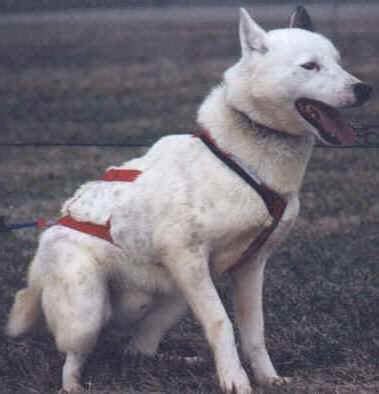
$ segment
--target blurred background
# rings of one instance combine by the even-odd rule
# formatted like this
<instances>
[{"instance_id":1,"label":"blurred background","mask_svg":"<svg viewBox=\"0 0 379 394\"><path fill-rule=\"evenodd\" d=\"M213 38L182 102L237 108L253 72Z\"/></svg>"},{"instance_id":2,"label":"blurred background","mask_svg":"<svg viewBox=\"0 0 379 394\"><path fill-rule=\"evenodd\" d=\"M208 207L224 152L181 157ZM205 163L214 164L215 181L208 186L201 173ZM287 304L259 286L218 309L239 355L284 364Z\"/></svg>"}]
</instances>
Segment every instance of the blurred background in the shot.
<instances>
[{"instance_id":1,"label":"blurred background","mask_svg":"<svg viewBox=\"0 0 379 394\"><path fill-rule=\"evenodd\" d=\"M77 9L100 8L121 8L144 7L156 7L179 6L191 7L192 6L235 6L259 4L272 5L298 3L291 1L272 0L268 1L260 0L241 1L231 0L140 0L3 0L0 9L9 12L19 12L57 10ZM300 4L307 5L311 4L316 5L320 5L334 3L338 3L341 5L352 3L360 4L375 3L375 0L353 0L349 1L335 0L328 1L326 0L305 0Z\"/></svg>"},{"instance_id":2,"label":"blurred background","mask_svg":"<svg viewBox=\"0 0 379 394\"><path fill-rule=\"evenodd\" d=\"M17 0L2 0L0 4L0 214L10 222L25 222L39 217L52 218L59 216L60 205L84 181L98 178L107 166L120 163L145 152L147 147L18 147L5 145L11 143L141 143L147 145L164 134L196 132L196 112L205 95L221 80L224 70L239 59L238 6L246 6L265 29L287 26L290 15L299 1L225 1ZM294 382L286 388L256 389L261 393L379 393L378 361L379 245L379 166L377 149L363 148L337 150L316 148L306 175L301 196L301 214L291 237L271 260L266 273L265 301L267 343L279 373L295 377ZM160 348L161 354L201 355L205 362L190 366L172 359L141 359L124 353L130 334L108 328L85 369L84 382L87 388L97 393L145 392L166 393L218 393L213 362L199 325L189 316L170 332ZM308 10L318 31L331 38L342 53L344 67L379 90L379 3L375 1L302 1ZM43 326L31 336L16 340L5 338L0 330L0 393L54 393L60 385L60 370L63 360ZM23 230L12 233L0 233L0 326L4 325L13 295L24 283L26 268L37 244L38 230ZM379 131L378 94L363 108L346 111L346 117L362 125L368 125ZM233 316L228 278L220 278L220 292Z\"/></svg>"}]
</instances>

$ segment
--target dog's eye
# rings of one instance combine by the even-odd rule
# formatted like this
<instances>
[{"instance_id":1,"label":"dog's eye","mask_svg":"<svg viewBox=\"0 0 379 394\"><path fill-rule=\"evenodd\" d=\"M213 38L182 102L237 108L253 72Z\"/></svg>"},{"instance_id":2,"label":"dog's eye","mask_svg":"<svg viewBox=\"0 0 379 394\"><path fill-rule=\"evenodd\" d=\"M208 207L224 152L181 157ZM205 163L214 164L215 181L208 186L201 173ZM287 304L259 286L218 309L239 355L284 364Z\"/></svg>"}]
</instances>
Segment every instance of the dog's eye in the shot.
<instances>
[{"instance_id":1,"label":"dog's eye","mask_svg":"<svg viewBox=\"0 0 379 394\"><path fill-rule=\"evenodd\" d=\"M320 69L320 67L318 63L314 62L308 62L301 65L304 69L310 70L314 70L319 71Z\"/></svg>"}]
</instances>

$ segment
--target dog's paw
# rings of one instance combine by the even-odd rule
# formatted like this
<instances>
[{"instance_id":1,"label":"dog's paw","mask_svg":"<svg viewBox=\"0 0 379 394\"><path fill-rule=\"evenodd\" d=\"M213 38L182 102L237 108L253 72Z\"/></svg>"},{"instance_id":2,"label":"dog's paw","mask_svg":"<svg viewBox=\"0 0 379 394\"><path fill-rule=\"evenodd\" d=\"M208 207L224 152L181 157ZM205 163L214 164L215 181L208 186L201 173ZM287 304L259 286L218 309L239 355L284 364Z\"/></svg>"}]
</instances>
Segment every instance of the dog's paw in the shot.
<instances>
[{"instance_id":1,"label":"dog's paw","mask_svg":"<svg viewBox=\"0 0 379 394\"><path fill-rule=\"evenodd\" d=\"M83 386L78 383L73 383L71 384L61 388L58 392L58 394L78 394L83 393L86 391Z\"/></svg>"},{"instance_id":2,"label":"dog's paw","mask_svg":"<svg viewBox=\"0 0 379 394\"><path fill-rule=\"evenodd\" d=\"M252 394L253 392L248 378L246 373L242 367L240 369L233 373L229 370L222 374L219 379L221 388L224 393L229 394Z\"/></svg>"},{"instance_id":3,"label":"dog's paw","mask_svg":"<svg viewBox=\"0 0 379 394\"><path fill-rule=\"evenodd\" d=\"M268 386L280 386L288 384L292 381L292 378L288 377L275 376L273 377L267 377L263 379L260 379L259 382L261 385Z\"/></svg>"},{"instance_id":4,"label":"dog's paw","mask_svg":"<svg viewBox=\"0 0 379 394\"><path fill-rule=\"evenodd\" d=\"M292 379L291 377L285 377L277 376L279 377L275 378L271 384L277 386L285 385L291 383Z\"/></svg>"}]
</instances>

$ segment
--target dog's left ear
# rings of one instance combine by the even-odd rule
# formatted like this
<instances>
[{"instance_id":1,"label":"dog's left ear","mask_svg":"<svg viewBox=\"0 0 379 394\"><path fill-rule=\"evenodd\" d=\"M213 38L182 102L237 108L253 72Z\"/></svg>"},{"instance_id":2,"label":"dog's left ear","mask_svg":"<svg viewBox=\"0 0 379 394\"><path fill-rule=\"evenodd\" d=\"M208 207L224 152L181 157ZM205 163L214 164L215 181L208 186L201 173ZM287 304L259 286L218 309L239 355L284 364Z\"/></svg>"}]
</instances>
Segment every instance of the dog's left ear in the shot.
<instances>
[{"instance_id":1,"label":"dog's left ear","mask_svg":"<svg viewBox=\"0 0 379 394\"><path fill-rule=\"evenodd\" d=\"M240 8L240 14L239 33L242 52L242 55L249 55L253 51L257 51L261 53L265 53L268 49L267 42L267 33L251 18L249 14L244 8Z\"/></svg>"},{"instance_id":2,"label":"dog's left ear","mask_svg":"<svg viewBox=\"0 0 379 394\"><path fill-rule=\"evenodd\" d=\"M290 18L290 22L289 27L292 28L298 28L310 31L314 31L314 26L312 22L311 18L304 6L298 6Z\"/></svg>"}]
</instances>

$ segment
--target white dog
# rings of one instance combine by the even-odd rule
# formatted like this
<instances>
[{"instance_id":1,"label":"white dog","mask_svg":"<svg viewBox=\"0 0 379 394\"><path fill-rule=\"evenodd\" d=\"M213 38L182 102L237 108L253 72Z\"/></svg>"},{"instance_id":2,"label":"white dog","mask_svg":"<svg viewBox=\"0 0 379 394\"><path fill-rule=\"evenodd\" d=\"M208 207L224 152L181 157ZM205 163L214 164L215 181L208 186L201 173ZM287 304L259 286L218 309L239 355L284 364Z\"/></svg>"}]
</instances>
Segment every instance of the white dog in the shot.
<instances>
[{"instance_id":1,"label":"white dog","mask_svg":"<svg viewBox=\"0 0 379 394\"><path fill-rule=\"evenodd\" d=\"M225 392L251 393L252 389L237 352L232 325L213 283L212 275L230 272L234 283L236 316L244 353L251 365L258 383L275 384L287 381L277 375L265 347L262 305L262 285L265 262L292 228L299 211L298 194L315 139L331 144L351 143L354 139L354 131L343 122L336 108L359 105L368 99L371 88L341 68L339 53L327 38L308 30L310 18L300 6L291 19L290 27L266 32L242 8L240 18L240 38L242 56L238 63L226 71L223 83L215 88L200 107L198 120L203 132L200 136L176 135L162 138L144 156L110 169L102 179L84 184L62 208L62 220L44 232L29 271L28 287L18 292L10 314L7 331L13 337L29 331L42 309L59 350L67 354L63 370L63 389L70 393L80 390L80 376L84 361L93 348L101 330L111 318L124 319L138 326L131 343L132 350L154 355L162 337L189 306L201 324L214 356L220 385Z\"/></svg>"}]
</instances>

